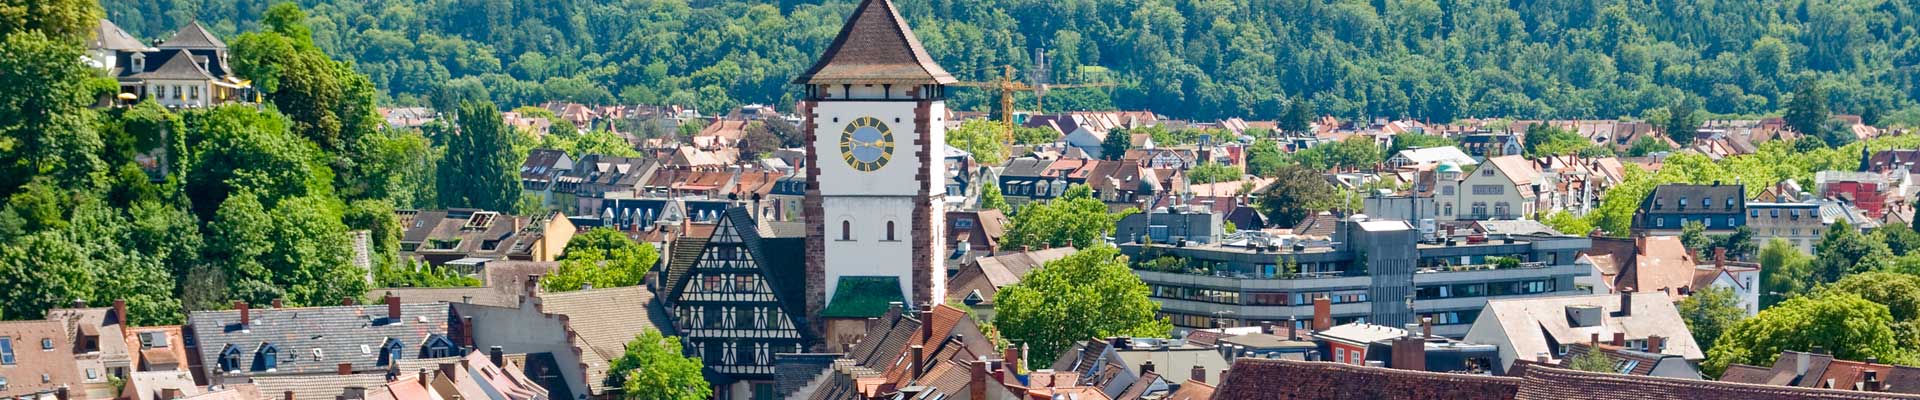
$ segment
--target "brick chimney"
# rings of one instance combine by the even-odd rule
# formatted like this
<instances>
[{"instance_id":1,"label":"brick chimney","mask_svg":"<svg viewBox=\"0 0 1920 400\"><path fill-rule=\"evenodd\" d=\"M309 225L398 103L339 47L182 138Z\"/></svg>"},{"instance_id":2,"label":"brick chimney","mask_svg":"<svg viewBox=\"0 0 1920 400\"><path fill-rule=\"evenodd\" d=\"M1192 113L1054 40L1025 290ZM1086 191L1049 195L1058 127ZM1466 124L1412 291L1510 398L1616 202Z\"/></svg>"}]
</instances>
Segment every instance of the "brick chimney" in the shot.
<instances>
[{"instance_id":1,"label":"brick chimney","mask_svg":"<svg viewBox=\"0 0 1920 400\"><path fill-rule=\"evenodd\" d=\"M934 330L932 321L933 317L933 313L931 310L919 311L920 333L924 343L933 343Z\"/></svg>"},{"instance_id":2,"label":"brick chimney","mask_svg":"<svg viewBox=\"0 0 1920 400\"><path fill-rule=\"evenodd\" d=\"M233 304L234 309L239 310L240 319L239 323L243 328L249 325L251 321L250 318L250 309L248 304L244 301L235 301Z\"/></svg>"},{"instance_id":3,"label":"brick chimney","mask_svg":"<svg viewBox=\"0 0 1920 400\"><path fill-rule=\"evenodd\" d=\"M971 363L970 373L969 392L972 399L987 399L987 367L988 361L981 359Z\"/></svg>"},{"instance_id":4,"label":"brick chimney","mask_svg":"<svg viewBox=\"0 0 1920 400\"><path fill-rule=\"evenodd\" d=\"M352 297L344 297L341 301L341 306L352 306L357 305L357 301Z\"/></svg>"},{"instance_id":5,"label":"brick chimney","mask_svg":"<svg viewBox=\"0 0 1920 400\"><path fill-rule=\"evenodd\" d=\"M461 316L461 331L465 346L472 348L477 346L476 335L476 326L473 317L469 316Z\"/></svg>"},{"instance_id":6,"label":"brick chimney","mask_svg":"<svg viewBox=\"0 0 1920 400\"><path fill-rule=\"evenodd\" d=\"M1423 317L1419 320L1421 321L1422 337L1425 338L1433 338L1432 327L1433 317Z\"/></svg>"},{"instance_id":7,"label":"brick chimney","mask_svg":"<svg viewBox=\"0 0 1920 400\"><path fill-rule=\"evenodd\" d=\"M1017 347L1011 345L1003 350L1003 369L1012 374L1018 375L1022 362L1019 357L1019 353Z\"/></svg>"},{"instance_id":8,"label":"brick chimney","mask_svg":"<svg viewBox=\"0 0 1920 400\"><path fill-rule=\"evenodd\" d=\"M1714 264L1717 269L1724 269L1727 260L1726 257L1727 249L1722 247L1716 247L1714 250Z\"/></svg>"},{"instance_id":9,"label":"brick chimney","mask_svg":"<svg viewBox=\"0 0 1920 400\"><path fill-rule=\"evenodd\" d=\"M70 400L70 395L69 388L64 386L57 388L55 394L57 400Z\"/></svg>"},{"instance_id":10,"label":"brick chimney","mask_svg":"<svg viewBox=\"0 0 1920 400\"><path fill-rule=\"evenodd\" d=\"M130 325L126 307L126 301L123 299L115 299L112 304L115 324L116 323L124 327Z\"/></svg>"},{"instance_id":11,"label":"brick chimney","mask_svg":"<svg viewBox=\"0 0 1920 400\"><path fill-rule=\"evenodd\" d=\"M293 400L295 399L294 395L294 391L288 390L283 392L283 400Z\"/></svg>"},{"instance_id":12,"label":"brick chimney","mask_svg":"<svg viewBox=\"0 0 1920 400\"><path fill-rule=\"evenodd\" d=\"M1313 302L1313 313L1312 329L1315 331L1323 331L1329 329L1332 325L1332 318L1330 313L1331 303L1330 299L1325 297L1316 297Z\"/></svg>"},{"instance_id":13,"label":"brick chimney","mask_svg":"<svg viewBox=\"0 0 1920 400\"><path fill-rule=\"evenodd\" d=\"M1203 365L1196 364L1191 368L1190 375L1190 379L1200 382L1208 382L1206 369Z\"/></svg>"},{"instance_id":14,"label":"brick chimney","mask_svg":"<svg viewBox=\"0 0 1920 400\"><path fill-rule=\"evenodd\" d=\"M910 347L911 375L913 379L917 381L922 378L925 368L924 347L920 345L914 345Z\"/></svg>"},{"instance_id":15,"label":"brick chimney","mask_svg":"<svg viewBox=\"0 0 1920 400\"><path fill-rule=\"evenodd\" d=\"M541 274L528 274L523 284L523 295L532 296L539 293L539 283L541 279Z\"/></svg>"},{"instance_id":16,"label":"brick chimney","mask_svg":"<svg viewBox=\"0 0 1920 400\"><path fill-rule=\"evenodd\" d=\"M1614 332L1612 338L1611 344L1618 347L1621 346L1625 346L1626 342L1626 334L1623 332Z\"/></svg>"},{"instance_id":17,"label":"brick chimney","mask_svg":"<svg viewBox=\"0 0 1920 400\"><path fill-rule=\"evenodd\" d=\"M1425 371L1425 339L1409 335L1393 339L1391 343L1391 368L1398 369L1420 371Z\"/></svg>"},{"instance_id":18,"label":"brick chimney","mask_svg":"<svg viewBox=\"0 0 1920 400\"><path fill-rule=\"evenodd\" d=\"M284 303L282 298L276 298L271 301L271 307L275 309L283 308Z\"/></svg>"},{"instance_id":19,"label":"brick chimney","mask_svg":"<svg viewBox=\"0 0 1920 400\"><path fill-rule=\"evenodd\" d=\"M339 363L337 366L337 375L353 375L353 367L351 363Z\"/></svg>"},{"instance_id":20,"label":"brick chimney","mask_svg":"<svg viewBox=\"0 0 1920 400\"><path fill-rule=\"evenodd\" d=\"M1646 340L1646 352L1655 353L1657 354L1661 352L1664 346L1665 338L1658 335L1651 335Z\"/></svg>"},{"instance_id":21,"label":"brick chimney","mask_svg":"<svg viewBox=\"0 0 1920 400\"><path fill-rule=\"evenodd\" d=\"M385 297L385 301L388 313L388 318L395 323L400 322L402 316L400 298L390 292L388 292Z\"/></svg>"}]
</instances>

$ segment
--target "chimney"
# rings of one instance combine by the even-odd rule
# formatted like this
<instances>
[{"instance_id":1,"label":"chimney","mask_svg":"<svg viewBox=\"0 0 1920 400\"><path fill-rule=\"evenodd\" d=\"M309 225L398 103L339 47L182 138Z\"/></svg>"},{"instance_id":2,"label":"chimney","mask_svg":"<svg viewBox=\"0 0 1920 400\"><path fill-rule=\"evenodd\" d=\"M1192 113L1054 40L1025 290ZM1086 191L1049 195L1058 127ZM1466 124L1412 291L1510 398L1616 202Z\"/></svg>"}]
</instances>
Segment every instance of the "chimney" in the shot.
<instances>
[{"instance_id":1,"label":"chimney","mask_svg":"<svg viewBox=\"0 0 1920 400\"><path fill-rule=\"evenodd\" d=\"M1329 329L1332 324L1332 318L1330 314L1331 303L1329 298L1323 297L1316 297L1313 302L1313 313L1312 329L1315 331L1323 331Z\"/></svg>"},{"instance_id":2,"label":"chimney","mask_svg":"<svg viewBox=\"0 0 1920 400\"><path fill-rule=\"evenodd\" d=\"M1391 368L1398 369L1420 371L1425 371L1425 341L1420 338L1408 336L1393 339L1391 343Z\"/></svg>"},{"instance_id":3,"label":"chimney","mask_svg":"<svg viewBox=\"0 0 1920 400\"><path fill-rule=\"evenodd\" d=\"M77 309L84 308L88 307L86 301L81 299L73 299L70 304L70 308Z\"/></svg>"},{"instance_id":4,"label":"chimney","mask_svg":"<svg viewBox=\"0 0 1920 400\"><path fill-rule=\"evenodd\" d=\"M1148 360L1139 366L1139 374L1143 375L1147 373L1154 372L1156 371L1156 365L1150 360Z\"/></svg>"},{"instance_id":5,"label":"chimney","mask_svg":"<svg viewBox=\"0 0 1920 400\"><path fill-rule=\"evenodd\" d=\"M57 388L55 394L57 400L70 400L70 393L68 388L64 386ZM291 400L290 395L291 392L289 392L289 400Z\"/></svg>"},{"instance_id":6,"label":"chimney","mask_svg":"<svg viewBox=\"0 0 1920 400\"><path fill-rule=\"evenodd\" d=\"M1869 392L1880 392L1881 390L1882 383L1877 376L1879 371L1871 370L1866 370L1862 372L1864 374L1862 390Z\"/></svg>"},{"instance_id":7,"label":"chimney","mask_svg":"<svg viewBox=\"0 0 1920 400\"><path fill-rule=\"evenodd\" d=\"M1433 338L1432 325L1433 317L1422 317L1421 319L1422 338Z\"/></svg>"},{"instance_id":8,"label":"chimney","mask_svg":"<svg viewBox=\"0 0 1920 400\"><path fill-rule=\"evenodd\" d=\"M1536 362L1540 364L1547 364L1550 360L1549 353L1545 352L1537 352L1536 355Z\"/></svg>"},{"instance_id":9,"label":"chimney","mask_svg":"<svg viewBox=\"0 0 1920 400\"><path fill-rule=\"evenodd\" d=\"M353 375L353 367L351 363L339 363L337 366L337 375Z\"/></svg>"},{"instance_id":10,"label":"chimney","mask_svg":"<svg viewBox=\"0 0 1920 400\"><path fill-rule=\"evenodd\" d=\"M1009 373L1018 375L1022 362L1019 358L1019 353L1017 347L1009 345L1003 352L1003 369Z\"/></svg>"},{"instance_id":11,"label":"chimney","mask_svg":"<svg viewBox=\"0 0 1920 400\"><path fill-rule=\"evenodd\" d=\"M539 293L539 283L541 279L541 274L528 274L525 282L523 282L523 295L531 296Z\"/></svg>"},{"instance_id":12,"label":"chimney","mask_svg":"<svg viewBox=\"0 0 1920 400\"><path fill-rule=\"evenodd\" d=\"M294 392L295 391L289 390L283 392L283 400L295 400Z\"/></svg>"},{"instance_id":13,"label":"chimney","mask_svg":"<svg viewBox=\"0 0 1920 400\"><path fill-rule=\"evenodd\" d=\"M489 359L495 366L504 368L504 354L501 346L491 346L489 348L488 355Z\"/></svg>"},{"instance_id":14,"label":"chimney","mask_svg":"<svg viewBox=\"0 0 1920 400\"><path fill-rule=\"evenodd\" d=\"M591 282L583 282L581 290L593 290L593 286Z\"/></svg>"},{"instance_id":15,"label":"chimney","mask_svg":"<svg viewBox=\"0 0 1920 400\"><path fill-rule=\"evenodd\" d=\"M389 291L385 297L388 314L388 319L396 323L400 322L401 318L401 313L400 298Z\"/></svg>"},{"instance_id":16,"label":"chimney","mask_svg":"<svg viewBox=\"0 0 1920 400\"><path fill-rule=\"evenodd\" d=\"M461 332L466 346L470 348L477 347L476 334L476 324L472 316L461 316Z\"/></svg>"},{"instance_id":17,"label":"chimney","mask_svg":"<svg viewBox=\"0 0 1920 400\"><path fill-rule=\"evenodd\" d=\"M1261 333L1270 335L1274 333L1273 325L1271 321L1260 321Z\"/></svg>"},{"instance_id":18,"label":"chimney","mask_svg":"<svg viewBox=\"0 0 1920 400\"><path fill-rule=\"evenodd\" d=\"M1625 346L1626 338L1626 334L1623 332L1614 332L1612 338L1611 344L1617 347L1621 346Z\"/></svg>"},{"instance_id":19,"label":"chimney","mask_svg":"<svg viewBox=\"0 0 1920 400\"><path fill-rule=\"evenodd\" d=\"M922 343L932 343L934 340L934 334L932 321L933 313L931 310L919 311L920 332L923 339Z\"/></svg>"},{"instance_id":20,"label":"chimney","mask_svg":"<svg viewBox=\"0 0 1920 400\"><path fill-rule=\"evenodd\" d=\"M429 380L428 375L428 370L424 368L420 368L416 376L416 382L423 387L427 385Z\"/></svg>"},{"instance_id":21,"label":"chimney","mask_svg":"<svg viewBox=\"0 0 1920 400\"><path fill-rule=\"evenodd\" d=\"M283 308L283 299L279 298L276 298L271 301L271 307L275 309Z\"/></svg>"},{"instance_id":22,"label":"chimney","mask_svg":"<svg viewBox=\"0 0 1920 400\"><path fill-rule=\"evenodd\" d=\"M250 324L250 309L248 305L245 301L235 301L233 304L234 309L239 310L240 318L239 324L243 329Z\"/></svg>"},{"instance_id":23,"label":"chimney","mask_svg":"<svg viewBox=\"0 0 1920 400\"><path fill-rule=\"evenodd\" d=\"M1296 318L1290 316L1287 322L1286 327L1286 332L1285 339L1290 341L1297 337L1296 334L1297 321Z\"/></svg>"},{"instance_id":24,"label":"chimney","mask_svg":"<svg viewBox=\"0 0 1920 400\"><path fill-rule=\"evenodd\" d=\"M112 303L114 318L117 324L124 326L130 325L126 307L126 301L123 299L115 299Z\"/></svg>"},{"instance_id":25,"label":"chimney","mask_svg":"<svg viewBox=\"0 0 1920 400\"><path fill-rule=\"evenodd\" d=\"M1651 335L1646 340L1646 347L1644 351L1658 354L1663 350L1665 338L1658 335Z\"/></svg>"},{"instance_id":26,"label":"chimney","mask_svg":"<svg viewBox=\"0 0 1920 400\"><path fill-rule=\"evenodd\" d=\"M1726 257L1727 249L1722 247L1716 247L1714 250L1714 264L1717 269L1724 269L1726 261Z\"/></svg>"},{"instance_id":27,"label":"chimney","mask_svg":"<svg viewBox=\"0 0 1920 400\"><path fill-rule=\"evenodd\" d=\"M987 399L987 367L988 361L982 359L971 363L971 370L969 387L970 399Z\"/></svg>"},{"instance_id":28,"label":"chimney","mask_svg":"<svg viewBox=\"0 0 1920 400\"><path fill-rule=\"evenodd\" d=\"M352 306L357 305L357 301L351 297L343 297L341 303L342 306Z\"/></svg>"},{"instance_id":29,"label":"chimney","mask_svg":"<svg viewBox=\"0 0 1920 400\"><path fill-rule=\"evenodd\" d=\"M1597 347L1600 343L1600 333L1591 333L1590 336L1590 340L1589 345L1593 347Z\"/></svg>"},{"instance_id":30,"label":"chimney","mask_svg":"<svg viewBox=\"0 0 1920 400\"><path fill-rule=\"evenodd\" d=\"M924 347L920 345L914 345L910 347L911 367L911 375L914 380L919 380L923 375L925 368Z\"/></svg>"},{"instance_id":31,"label":"chimney","mask_svg":"<svg viewBox=\"0 0 1920 400\"><path fill-rule=\"evenodd\" d=\"M1208 382L1207 375L1207 371L1205 367L1196 363L1191 369L1190 375L1190 379L1200 382Z\"/></svg>"},{"instance_id":32,"label":"chimney","mask_svg":"<svg viewBox=\"0 0 1920 400\"><path fill-rule=\"evenodd\" d=\"M1631 297L1632 293L1632 288L1628 287L1620 293L1620 310L1618 311L1617 316L1623 317L1632 316L1632 301Z\"/></svg>"},{"instance_id":33,"label":"chimney","mask_svg":"<svg viewBox=\"0 0 1920 400\"><path fill-rule=\"evenodd\" d=\"M1795 366L1796 376L1803 376L1807 373L1811 359L1811 353L1807 352L1798 352L1796 355L1796 364Z\"/></svg>"},{"instance_id":34,"label":"chimney","mask_svg":"<svg viewBox=\"0 0 1920 400\"><path fill-rule=\"evenodd\" d=\"M440 375L445 376L449 381L456 382L458 381L457 376L457 364L453 363L443 363L439 365L439 371Z\"/></svg>"}]
</instances>

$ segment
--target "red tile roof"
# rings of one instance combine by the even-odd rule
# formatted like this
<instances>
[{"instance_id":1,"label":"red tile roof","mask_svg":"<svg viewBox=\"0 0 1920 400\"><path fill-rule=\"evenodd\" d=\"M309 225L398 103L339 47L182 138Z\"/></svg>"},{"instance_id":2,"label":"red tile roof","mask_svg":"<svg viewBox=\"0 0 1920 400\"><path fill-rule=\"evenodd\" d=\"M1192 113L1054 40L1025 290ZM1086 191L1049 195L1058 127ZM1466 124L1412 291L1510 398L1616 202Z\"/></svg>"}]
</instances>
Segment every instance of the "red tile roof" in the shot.
<instances>
[{"instance_id":1,"label":"red tile roof","mask_svg":"<svg viewBox=\"0 0 1920 400\"><path fill-rule=\"evenodd\" d=\"M1336 363L1242 358L1236 362L1211 397L1216 400L1261 399L1412 399L1445 400L1512 400L1520 382L1518 378L1428 372L1357 366Z\"/></svg>"}]
</instances>

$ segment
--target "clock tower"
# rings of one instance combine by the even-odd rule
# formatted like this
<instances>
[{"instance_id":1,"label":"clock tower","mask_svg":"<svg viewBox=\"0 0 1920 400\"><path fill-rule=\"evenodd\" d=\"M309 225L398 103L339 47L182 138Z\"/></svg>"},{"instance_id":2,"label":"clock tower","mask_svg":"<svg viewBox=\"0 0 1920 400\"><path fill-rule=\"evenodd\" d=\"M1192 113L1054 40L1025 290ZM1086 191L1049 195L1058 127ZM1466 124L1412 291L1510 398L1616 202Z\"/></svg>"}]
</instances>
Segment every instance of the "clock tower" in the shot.
<instances>
[{"instance_id":1,"label":"clock tower","mask_svg":"<svg viewBox=\"0 0 1920 400\"><path fill-rule=\"evenodd\" d=\"M945 302L944 180L945 104L946 85L957 81L931 58L889 0L863 0L840 32L814 65L793 82L805 86L805 100L800 107L808 144L805 167L808 179L804 210L807 227L805 269L808 317L861 319L878 304L882 313L887 301L905 301L917 306Z\"/></svg>"}]
</instances>

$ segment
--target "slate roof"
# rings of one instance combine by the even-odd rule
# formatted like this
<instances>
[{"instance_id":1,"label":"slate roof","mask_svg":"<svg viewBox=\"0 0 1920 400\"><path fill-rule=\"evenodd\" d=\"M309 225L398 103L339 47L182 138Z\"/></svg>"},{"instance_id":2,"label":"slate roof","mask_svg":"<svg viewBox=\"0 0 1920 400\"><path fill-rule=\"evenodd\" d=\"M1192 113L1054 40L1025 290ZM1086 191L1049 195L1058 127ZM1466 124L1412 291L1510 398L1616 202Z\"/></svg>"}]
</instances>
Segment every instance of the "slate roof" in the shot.
<instances>
[{"instance_id":1,"label":"slate roof","mask_svg":"<svg viewBox=\"0 0 1920 400\"><path fill-rule=\"evenodd\" d=\"M819 313L820 318L867 318L883 316L888 310L892 302L905 303L904 296L901 292L898 278L891 276L875 276L871 277L850 276L839 279L835 293L828 306Z\"/></svg>"},{"instance_id":2,"label":"slate roof","mask_svg":"<svg viewBox=\"0 0 1920 400\"><path fill-rule=\"evenodd\" d=\"M407 358L417 358L430 336L447 334L450 309L447 303L401 303L401 319L389 320L387 304L291 308L255 308L250 310L251 323L246 327L239 326L239 310L197 311L190 314L188 322L198 343L199 355L208 370L218 370L217 361L222 351L230 345L239 350L241 375L261 375L262 371L251 371L260 348L270 343L280 350L279 364L271 375L316 374L334 374L338 364L351 363L355 371L385 370L383 366L377 366L379 351L362 351L361 346L378 349L389 340L397 340L407 346ZM325 356L323 361L312 361L311 353L317 349ZM331 394L316 399L332 398Z\"/></svg>"},{"instance_id":3,"label":"slate roof","mask_svg":"<svg viewBox=\"0 0 1920 400\"><path fill-rule=\"evenodd\" d=\"M1671 214L1737 214L1745 212L1745 202L1744 185L1737 184L1723 185L1704 185L1669 184L1658 186L1643 199L1638 211L1648 215ZM1730 198L1735 199L1734 206L1728 207L1726 201ZM1702 206L1701 200L1706 199L1713 204Z\"/></svg>"},{"instance_id":4,"label":"slate roof","mask_svg":"<svg viewBox=\"0 0 1920 400\"><path fill-rule=\"evenodd\" d=\"M856 8L836 38L822 54L815 65L794 79L794 84L852 84L875 83L948 84L958 82L929 55L890 0L864 0Z\"/></svg>"},{"instance_id":5,"label":"slate roof","mask_svg":"<svg viewBox=\"0 0 1920 400\"><path fill-rule=\"evenodd\" d=\"M1234 363L1229 374L1218 386L1212 398L1216 400L1269 399L1341 399L1509 400L1513 399L1521 380L1517 378L1431 372L1358 366L1328 362L1241 358ZM1555 399L1560 400L1582 397L1572 396Z\"/></svg>"},{"instance_id":6,"label":"slate roof","mask_svg":"<svg viewBox=\"0 0 1920 400\"><path fill-rule=\"evenodd\" d=\"M159 45L160 48L184 49L224 49L228 46L216 36L210 32L198 21L193 21L188 25L179 29L173 36Z\"/></svg>"},{"instance_id":7,"label":"slate roof","mask_svg":"<svg viewBox=\"0 0 1920 400\"><path fill-rule=\"evenodd\" d=\"M193 58L196 55L183 51L175 51L171 56L161 60L155 60L156 57L149 57L149 63L156 61L163 63L156 67L150 68L146 71L136 73L130 77L137 79L167 79L190 80L211 80L215 79L209 72L201 68Z\"/></svg>"},{"instance_id":8,"label":"slate roof","mask_svg":"<svg viewBox=\"0 0 1920 400\"><path fill-rule=\"evenodd\" d=\"M1920 399L1920 396L1893 393L1819 389L1683 379L1649 376L1634 376L1589 372L1540 366L1517 362L1510 373L1519 377L1521 382L1513 400L1554 400L1577 399L1604 400L1750 400L1899 399Z\"/></svg>"},{"instance_id":9,"label":"slate roof","mask_svg":"<svg viewBox=\"0 0 1920 400\"><path fill-rule=\"evenodd\" d=\"M107 19L101 18L96 27L94 37L88 41L88 48L121 51L135 51L145 49L146 45L126 32L116 24Z\"/></svg>"}]
</instances>

